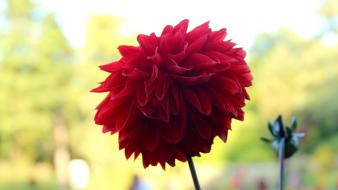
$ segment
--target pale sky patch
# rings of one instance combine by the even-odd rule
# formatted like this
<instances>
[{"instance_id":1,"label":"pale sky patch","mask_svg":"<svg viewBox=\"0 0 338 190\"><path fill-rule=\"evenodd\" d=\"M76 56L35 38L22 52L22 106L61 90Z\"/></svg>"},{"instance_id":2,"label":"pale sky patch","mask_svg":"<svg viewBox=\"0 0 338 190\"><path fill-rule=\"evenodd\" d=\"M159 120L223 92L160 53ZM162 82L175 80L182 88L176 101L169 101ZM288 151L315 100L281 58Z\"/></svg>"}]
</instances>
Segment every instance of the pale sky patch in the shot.
<instances>
[{"instance_id":1,"label":"pale sky patch","mask_svg":"<svg viewBox=\"0 0 338 190\"><path fill-rule=\"evenodd\" d=\"M173 25L187 17L190 21L190 29L209 20L213 29L227 28L229 34L228 39L232 39L246 49L250 47L258 34L266 32L274 32L283 27L288 28L304 38L310 38L320 31L322 24L321 20L317 13L319 8L323 0L254 0L256 1L242 0L231 1L225 0L196 0L192 1L188 0L171 0L169 1L157 0L65 0L36 0L37 2L55 13L63 31L71 43L76 47L81 47L85 40L85 36L86 22L91 14L111 14L125 19L124 24L120 27L121 35L135 35L139 33L143 33L148 34L152 32L159 34L165 25L169 24Z\"/></svg>"}]
</instances>

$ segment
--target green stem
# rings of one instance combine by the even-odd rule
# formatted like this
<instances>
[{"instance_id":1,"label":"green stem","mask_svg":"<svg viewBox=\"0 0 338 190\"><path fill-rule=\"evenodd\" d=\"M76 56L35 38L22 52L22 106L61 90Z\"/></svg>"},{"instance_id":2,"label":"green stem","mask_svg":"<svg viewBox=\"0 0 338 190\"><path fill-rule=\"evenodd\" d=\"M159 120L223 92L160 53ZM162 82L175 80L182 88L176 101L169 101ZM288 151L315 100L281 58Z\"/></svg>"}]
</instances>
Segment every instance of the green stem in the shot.
<instances>
[{"instance_id":1,"label":"green stem","mask_svg":"<svg viewBox=\"0 0 338 190\"><path fill-rule=\"evenodd\" d=\"M196 190L201 190L198 179L196 171L194 165L193 161L191 156L188 156L187 158L190 170L192 176L195 189Z\"/></svg>"},{"instance_id":2,"label":"green stem","mask_svg":"<svg viewBox=\"0 0 338 190\"><path fill-rule=\"evenodd\" d=\"M284 166L285 144L285 138L284 136L281 140L279 152L279 156L280 170L280 179L279 190L283 190L284 188Z\"/></svg>"}]
</instances>

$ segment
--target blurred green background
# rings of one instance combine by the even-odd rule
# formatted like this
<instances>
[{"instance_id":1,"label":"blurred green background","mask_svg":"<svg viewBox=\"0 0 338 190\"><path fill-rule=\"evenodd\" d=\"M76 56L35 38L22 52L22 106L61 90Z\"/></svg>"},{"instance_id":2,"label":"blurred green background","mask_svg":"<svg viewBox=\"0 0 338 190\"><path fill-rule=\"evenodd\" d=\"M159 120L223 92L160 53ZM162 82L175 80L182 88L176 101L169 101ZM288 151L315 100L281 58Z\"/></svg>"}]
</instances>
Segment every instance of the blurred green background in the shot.
<instances>
[{"instance_id":1,"label":"blurred green background","mask_svg":"<svg viewBox=\"0 0 338 190\"><path fill-rule=\"evenodd\" d=\"M140 190L157 189L162 190L193 189L192 180L186 163L177 163L177 167L167 168L165 172L159 167L142 168L141 160L125 160L123 151L118 150L116 136L101 133L101 128L93 123L94 108L102 98L102 94L89 93L107 74L98 70L98 65L110 62L119 58L116 48L120 44L136 44L136 34L120 35L119 31L125 19L111 14L87 14L84 44L75 46L71 41L65 34L53 11L45 8L38 1L26 0L1 0L0 5L0 190L62 189L115 190L129 189L137 178L141 185ZM290 120L291 115L296 115L300 124L300 130L307 134L301 143L301 150L292 159L287 161L287 189L298 190L338 190L338 20L338 0L327 0L321 2L316 15L322 22L316 33L306 38L285 27L272 32L261 31L250 46L245 48L248 52L247 60L254 74L254 85L249 89L251 98L245 109L246 113L244 122L235 122L226 144L216 138L211 153L195 159L195 163L202 187L207 190L237 189L254 190L265 184L268 189L275 189L278 167L276 157L270 147L259 140L260 136L268 136L267 121L275 119L278 114L282 114L285 120Z\"/></svg>"}]
</instances>

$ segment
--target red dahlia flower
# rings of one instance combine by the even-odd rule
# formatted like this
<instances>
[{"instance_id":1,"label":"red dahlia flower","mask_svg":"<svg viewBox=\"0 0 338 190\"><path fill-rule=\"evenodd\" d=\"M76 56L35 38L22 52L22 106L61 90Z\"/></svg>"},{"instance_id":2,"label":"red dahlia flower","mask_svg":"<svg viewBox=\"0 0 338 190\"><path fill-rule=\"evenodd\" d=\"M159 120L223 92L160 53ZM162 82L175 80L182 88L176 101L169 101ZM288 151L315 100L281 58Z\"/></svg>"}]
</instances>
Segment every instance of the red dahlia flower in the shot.
<instances>
[{"instance_id":1,"label":"red dahlia flower","mask_svg":"<svg viewBox=\"0 0 338 190\"><path fill-rule=\"evenodd\" d=\"M140 34L137 38L139 46L129 46L123 45L118 47L122 59L99 67L110 74L102 84L91 91L96 92L109 92L105 99L98 105L95 120L96 124L103 125L103 132L118 133L119 148L125 150L125 155L127 159L134 153L135 158L142 154L144 167L160 164L164 169L166 163L175 166L175 159L186 161L188 156L199 156L201 152L206 154L210 151L214 137L219 136L225 143L228 131L231 127L232 118L243 120L244 113L242 109L245 104L245 99L250 99L245 88L251 86L253 77L244 59L246 52L240 48L234 48L235 44L229 40L225 41L226 29L222 29L218 31L212 31L206 22L187 33L188 20L184 20L175 26L167 25L161 35L157 36L153 33L149 35Z\"/></svg>"}]
</instances>

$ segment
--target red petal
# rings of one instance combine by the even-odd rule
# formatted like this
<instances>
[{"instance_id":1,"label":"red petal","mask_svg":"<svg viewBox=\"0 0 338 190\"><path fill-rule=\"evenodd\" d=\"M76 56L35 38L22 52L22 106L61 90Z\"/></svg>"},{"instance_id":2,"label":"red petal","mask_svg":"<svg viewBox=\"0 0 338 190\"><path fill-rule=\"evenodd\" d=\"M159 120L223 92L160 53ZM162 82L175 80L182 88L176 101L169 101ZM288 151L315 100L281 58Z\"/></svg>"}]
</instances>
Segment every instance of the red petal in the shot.
<instances>
[{"instance_id":1,"label":"red petal","mask_svg":"<svg viewBox=\"0 0 338 190\"><path fill-rule=\"evenodd\" d=\"M170 158L171 157L172 157L174 153L174 149L175 145L171 145L164 142L160 145L162 146L158 148L156 154L158 158L158 159L162 166L163 161L164 163L167 162Z\"/></svg>"},{"instance_id":2,"label":"red petal","mask_svg":"<svg viewBox=\"0 0 338 190\"><path fill-rule=\"evenodd\" d=\"M241 87L236 80L232 79L228 77L218 77L219 84L216 85L219 86L226 91L230 92L230 94L235 94L241 92Z\"/></svg>"},{"instance_id":3,"label":"red petal","mask_svg":"<svg viewBox=\"0 0 338 190\"><path fill-rule=\"evenodd\" d=\"M121 55L123 56L127 56L139 53L140 52L140 48L135 46L122 45L118 47L118 49Z\"/></svg>"},{"instance_id":4,"label":"red petal","mask_svg":"<svg viewBox=\"0 0 338 190\"><path fill-rule=\"evenodd\" d=\"M209 57L203 54L197 53L193 53L195 54L192 54L188 61L190 66L194 69L203 70L215 66L217 62L212 59Z\"/></svg>"},{"instance_id":5,"label":"red petal","mask_svg":"<svg viewBox=\"0 0 338 190\"><path fill-rule=\"evenodd\" d=\"M156 47L155 50L154 55L150 56L147 56L147 60L148 59L152 60L152 62L158 65L161 65L162 63L162 58L160 54L158 52L158 47Z\"/></svg>"},{"instance_id":6,"label":"red petal","mask_svg":"<svg viewBox=\"0 0 338 190\"><path fill-rule=\"evenodd\" d=\"M156 111L160 111L157 108L159 107L154 105L150 102L144 106L140 106L139 104L138 108L143 115L148 118L154 119L158 119L158 117L154 116L153 112L154 113L155 112L155 114L159 114L157 113L156 112Z\"/></svg>"},{"instance_id":7,"label":"red petal","mask_svg":"<svg viewBox=\"0 0 338 190\"><path fill-rule=\"evenodd\" d=\"M239 61L235 58L229 56L223 53L222 53L215 51L209 51L205 53L205 54L214 60L219 63L225 64L230 67L231 63L237 62ZM231 69L233 69L232 67Z\"/></svg>"},{"instance_id":8,"label":"red petal","mask_svg":"<svg viewBox=\"0 0 338 190\"><path fill-rule=\"evenodd\" d=\"M240 62L236 61L238 62L231 64L231 68L230 70L237 73L246 73L250 72L250 70L248 66L244 61Z\"/></svg>"},{"instance_id":9,"label":"red petal","mask_svg":"<svg viewBox=\"0 0 338 190\"><path fill-rule=\"evenodd\" d=\"M125 146L125 156L128 160L129 159L133 152L133 150L131 148L127 146L126 148Z\"/></svg>"},{"instance_id":10,"label":"red petal","mask_svg":"<svg viewBox=\"0 0 338 190\"><path fill-rule=\"evenodd\" d=\"M207 145L202 145L201 150L202 153L209 153L211 149L211 146Z\"/></svg>"},{"instance_id":11,"label":"red petal","mask_svg":"<svg viewBox=\"0 0 338 190\"><path fill-rule=\"evenodd\" d=\"M197 88L197 92L199 99L202 109L202 113L206 115L209 115L211 112L211 101L208 95L205 91L200 88Z\"/></svg>"},{"instance_id":12,"label":"red petal","mask_svg":"<svg viewBox=\"0 0 338 190\"><path fill-rule=\"evenodd\" d=\"M244 58L246 56L246 52L241 48L233 48L238 51L235 53L240 56L242 58Z\"/></svg>"},{"instance_id":13,"label":"red petal","mask_svg":"<svg viewBox=\"0 0 338 190\"><path fill-rule=\"evenodd\" d=\"M143 55L135 55L137 56L122 57L120 61L123 65L123 68L126 69L130 70L134 68L135 67L139 68L145 71L149 71L151 69L151 65L152 65L150 61L146 59L147 58Z\"/></svg>"},{"instance_id":14,"label":"red petal","mask_svg":"<svg viewBox=\"0 0 338 190\"><path fill-rule=\"evenodd\" d=\"M202 35L206 33L208 33L212 30L209 29L209 22L205 22L207 23L203 23L203 24L198 26L188 33L186 38L189 43L191 43L196 39L200 37Z\"/></svg>"},{"instance_id":15,"label":"red petal","mask_svg":"<svg viewBox=\"0 0 338 190\"><path fill-rule=\"evenodd\" d=\"M120 150L126 147L127 145L128 147L128 145L130 141L129 142L129 137L127 132L120 132L118 133L119 137L118 135L119 144L119 148Z\"/></svg>"},{"instance_id":16,"label":"red petal","mask_svg":"<svg viewBox=\"0 0 338 190\"><path fill-rule=\"evenodd\" d=\"M143 85L139 85L136 96L137 97L137 101L138 105L143 106L145 106L149 101L149 96L148 98L146 94L145 87Z\"/></svg>"},{"instance_id":17,"label":"red petal","mask_svg":"<svg viewBox=\"0 0 338 190\"><path fill-rule=\"evenodd\" d=\"M172 158L167 161L170 166L173 167L175 166L175 158L174 157Z\"/></svg>"},{"instance_id":18,"label":"red petal","mask_svg":"<svg viewBox=\"0 0 338 190\"><path fill-rule=\"evenodd\" d=\"M187 159L186 153L185 155L180 149L176 148L175 151L175 155L177 159L183 162L185 162Z\"/></svg>"},{"instance_id":19,"label":"red petal","mask_svg":"<svg viewBox=\"0 0 338 190\"><path fill-rule=\"evenodd\" d=\"M210 50L214 50L224 53L228 53L232 51L235 45L236 46L237 44L230 41L232 40L226 40L228 41L219 41L211 43L207 43L206 48Z\"/></svg>"},{"instance_id":20,"label":"red petal","mask_svg":"<svg viewBox=\"0 0 338 190\"><path fill-rule=\"evenodd\" d=\"M102 109L105 105L106 106L107 103L108 105L108 101L109 102L111 98L109 97L111 97L110 94L107 94L107 95L104 99L96 108L98 110Z\"/></svg>"},{"instance_id":21,"label":"red petal","mask_svg":"<svg viewBox=\"0 0 338 190\"><path fill-rule=\"evenodd\" d=\"M160 106L161 106L161 110L160 114L161 113L159 118L163 121L167 123L169 123L170 117L169 102L168 98L165 98L165 99L161 101Z\"/></svg>"},{"instance_id":22,"label":"red petal","mask_svg":"<svg viewBox=\"0 0 338 190\"><path fill-rule=\"evenodd\" d=\"M118 112L125 104L126 99L124 99L120 98L122 99L117 99L114 101L110 101L106 104L101 107L97 112L95 116L95 123L101 125L103 125L107 123L107 122L111 122L116 116Z\"/></svg>"},{"instance_id":23,"label":"red petal","mask_svg":"<svg viewBox=\"0 0 338 190\"><path fill-rule=\"evenodd\" d=\"M208 43L207 43L205 47L206 49L219 51L225 53L230 53L227 51L231 51L232 49L236 44L237 43L234 43L229 40L227 41L219 41Z\"/></svg>"},{"instance_id":24,"label":"red petal","mask_svg":"<svg viewBox=\"0 0 338 190\"><path fill-rule=\"evenodd\" d=\"M168 54L168 59L171 60L175 61L175 63L179 63L180 62L184 59L186 55L186 51L188 44L186 43L181 51L178 51L178 53L172 54Z\"/></svg>"},{"instance_id":25,"label":"red petal","mask_svg":"<svg viewBox=\"0 0 338 190\"><path fill-rule=\"evenodd\" d=\"M173 115L177 115L178 114L180 110L179 111L180 107L180 102L179 98L178 91L177 87L174 85L172 85L171 88L171 95L168 97L170 97L169 108L170 106L170 111Z\"/></svg>"},{"instance_id":26,"label":"red petal","mask_svg":"<svg viewBox=\"0 0 338 190\"><path fill-rule=\"evenodd\" d=\"M136 88L138 83L134 81L130 80L127 80L126 84L125 85L121 91L114 96L112 96L112 99L123 97L131 95L135 93L137 88Z\"/></svg>"},{"instance_id":27,"label":"red petal","mask_svg":"<svg viewBox=\"0 0 338 190\"><path fill-rule=\"evenodd\" d=\"M213 97L211 100L213 104L217 107L218 107L223 111L233 113L237 113L236 109L234 107L231 103L233 103L229 99L231 96L226 97L220 93L213 89L209 88L208 93L209 91L210 96Z\"/></svg>"},{"instance_id":28,"label":"red petal","mask_svg":"<svg viewBox=\"0 0 338 190\"><path fill-rule=\"evenodd\" d=\"M169 121L170 115L168 102L168 98L165 98L165 99L159 102L152 103L140 108L139 109L144 113L146 117L157 120L160 120L166 123L170 122Z\"/></svg>"},{"instance_id":29,"label":"red petal","mask_svg":"<svg viewBox=\"0 0 338 190\"><path fill-rule=\"evenodd\" d=\"M200 112L203 112L202 107L199 100L198 96L197 96L195 91L188 88L184 88L186 89L183 89L183 94L186 101L188 102Z\"/></svg>"},{"instance_id":30,"label":"red petal","mask_svg":"<svg viewBox=\"0 0 338 190\"><path fill-rule=\"evenodd\" d=\"M247 73L243 74L239 76L239 80L242 85L242 86L247 87L251 86L252 84L253 77L252 77L251 73Z\"/></svg>"},{"instance_id":31,"label":"red petal","mask_svg":"<svg viewBox=\"0 0 338 190\"><path fill-rule=\"evenodd\" d=\"M110 90L106 88L104 84L101 84L101 85L91 90L91 92L95 92L99 93L102 92L106 92Z\"/></svg>"},{"instance_id":32,"label":"red petal","mask_svg":"<svg viewBox=\"0 0 338 190\"><path fill-rule=\"evenodd\" d=\"M200 123L196 125L197 130L200 136L205 139L210 139L211 137L212 132L211 131L211 127L208 122L207 122L202 119L199 120Z\"/></svg>"},{"instance_id":33,"label":"red petal","mask_svg":"<svg viewBox=\"0 0 338 190\"><path fill-rule=\"evenodd\" d=\"M231 104L238 108L240 108L244 106L245 104L245 97L243 93L238 93L238 94L231 96L227 97L227 101L231 102Z\"/></svg>"},{"instance_id":34,"label":"red petal","mask_svg":"<svg viewBox=\"0 0 338 190\"><path fill-rule=\"evenodd\" d=\"M178 65L176 61L172 59L169 59L167 63L168 65L167 64L168 71L169 71L174 74L183 74L192 69L190 68L182 67Z\"/></svg>"},{"instance_id":35,"label":"red petal","mask_svg":"<svg viewBox=\"0 0 338 190\"><path fill-rule=\"evenodd\" d=\"M140 150L138 149L136 149L134 155L134 160L136 160L140 153Z\"/></svg>"},{"instance_id":36,"label":"red petal","mask_svg":"<svg viewBox=\"0 0 338 190\"><path fill-rule=\"evenodd\" d=\"M153 80L157 79L158 75L158 66L155 64L153 64L152 67L151 79Z\"/></svg>"},{"instance_id":37,"label":"red petal","mask_svg":"<svg viewBox=\"0 0 338 190\"><path fill-rule=\"evenodd\" d=\"M243 92L246 99L249 100L250 100L250 98L249 94L248 94L246 89L244 88L243 87L242 92Z\"/></svg>"},{"instance_id":38,"label":"red petal","mask_svg":"<svg viewBox=\"0 0 338 190\"><path fill-rule=\"evenodd\" d=\"M243 110L239 109L238 110L238 114L235 118L241 121L245 120L244 119L244 114Z\"/></svg>"},{"instance_id":39,"label":"red petal","mask_svg":"<svg viewBox=\"0 0 338 190\"><path fill-rule=\"evenodd\" d=\"M115 127L115 122L109 124L103 125L102 131L103 133L110 132L112 133L110 134L113 134L117 132L116 128Z\"/></svg>"},{"instance_id":40,"label":"red petal","mask_svg":"<svg viewBox=\"0 0 338 190\"><path fill-rule=\"evenodd\" d=\"M180 32L175 32L177 33L170 33L160 37L159 44L159 51L162 55L165 54L176 54L184 50L185 44L186 46L186 41L184 40L185 36L186 35Z\"/></svg>"},{"instance_id":41,"label":"red petal","mask_svg":"<svg viewBox=\"0 0 338 190\"><path fill-rule=\"evenodd\" d=\"M119 62L114 62L99 66L100 69L104 71L109 72L111 73L116 72L122 69L122 65L121 62L117 61Z\"/></svg>"},{"instance_id":42,"label":"red petal","mask_svg":"<svg viewBox=\"0 0 338 190\"><path fill-rule=\"evenodd\" d=\"M143 141L143 145L147 151L152 152L154 152L158 146L159 142L159 126L154 126L147 124L149 125L145 125L143 128L142 134L138 134L143 136L142 141Z\"/></svg>"},{"instance_id":43,"label":"red petal","mask_svg":"<svg viewBox=\"0 0 338 190\"><path fill-rule=\"evenodd\" d=\"M159 161L161 166L163 170L165 170L166 162L164 161L160 161L162 160Z\"/></svg>"},{"instance_id":44,"label":"red petal","mask_svg":"<svg viewBox=\"0 0 338 190\"><path fill-rule=\"evenodd\" d=\"M198 39L194 41L190 44L189 45L187 48L186 53L189 54L196 52L197 52L203 47L207 40L208 35L206 34L202 36L198 38Z\"/></svg>"},{"instance_id":45,"label":"red petal","mask_svg":"<svg viewBox=\"0 0 338 190\"><path fill-rule=\"evenodd\" d=\"M154 33L153 33L148 36L142 34L138 35L137 39L139 43L139 44L147 56L148 55L153 55L157 46L158 46L158 42L157 38Z\"/></svg>"},{"instance_id":46,"label":"red petal","mask_svg":"<svg viewBox=\"0 0 338 190\"><path fill-rule=\"evenodd\" d=\"M178 24L174 27L173 32L175 32L179 30L181 30L182 33L186 33L188 27L189 21L188 19L185 19L183 20Z\"/></svg>"},{"instance_id":47,"label":"red petal","mask_svg":"<svg viewBox=\"0 0 338 190\"><path fill-rule=\"evenodd\" d=\"M151 97L152 98L155 88L154 82L150 79L146 80L144 82L144 88L146 96L146 100L147 100L146 102L150 101Z\"/></svg>"},{"instance_id":48,"label":"red petal","mask_svg":"<svg viewBox=\"0 0 338 190\"><path fill-rule=\"evenodd\" d=\"M122 73L123 76L125 76L130 79L134 79L138 80L140 79L144 79L150 76L149 75L149 74L137 68L135 68L132 70L133 71L126 74Z\"/></svg>"},{"instance_id":49,"label":"red petal","mask_svg":"<svg viewBox=\"0 0 338 190\"><path fill-rule=\"evenodd\" d=\"M220 133L218 136L225 144L227 140L227 135L228 135L227 131L223 133Z\"/></svg>"},{"instance_id":50,"label":"red petal","mask_svg":"<svg viewBox=\"0 0 338 190\"><path fill-rule=\"evenodd\" d=\"M119 114L116 119L116 129L119 131L123 129L128 123L136 121L134 119L136 110L135 109L135 105L134 107L133 102L128 109L125 107L120 110L119 109Z\"/></svg>"},{"instance_id":51,"label":"red petal","mask_svg":"<svg viewBox=\"0 0 338 190\"><path fill-rule=\"evenodd\" d=\"M209 43L213 43L219 41L223 41L227 33L226 34L226 29L222 29L218 31L214 31L210 33L209 38Z\"/></svg>"},{"instance_id":52,"label":"red petal","mask_svg":"<svg viewBox=\"0 0 338 190\"><path fill-rule=\"evenodd\" d=\"M182 110L182 113L181 117L177 117L172 119L170 125L163 126L163 129L161 135L162 139L166 141L167 143L172 144L178 144L181 140L186 127L186 121L185 110L184 112L185 108Z\"/></svg>"},{"instance_id":53,"label":"red petal","mask_svg":"<svg viewBox=\"0 0 338 190\"><path fill-rule=\"evenodd\" d=\"M173 26L169 25L167 25L163 30L161 34L161 36L164 36L165 34L169 33L173 30Z\"/></svg>"},{"instance_id":54,"label":"red petal","mask_svg":"<svg viewBox=\"0 0 338 190\"><path fill-rule=\"evenodd\" d=\"M142 158L143 156L142 161L143 159L143 164L144 168L147 168L150 164L146 154L144 153L142 153Z\"/></svg>"},{"instance_id":55,"label":"red petal","mask_svg":"<svg viewBox=\"0 0 338 190\"><path fill-rule=\"evenodd\" d=\"M170 83L170 81L168 77L166 76L162 76L158 79L158 83L156 89L155 94L158 100L163 100L165 96L167 96L168 91Z\"/></svg>"},{"instance_id":56,"label":"red petal","mask_svg":"<svg viewBox=\"0 0 338 190\"><path fill-rule=\"evenodd\" d=\"M121 76L121 73L117 72L119 73L114 73L108 76L104 82L102 82L100 86L96 88L91 90L93 92L103 92L110 91L114 94L118 92L115 91L120 91L120 90L123 86L125 83L125 78Z\"/></svg>"},{"instance_id":57,"label":"red petal","mask_svg":"<svg viewBox=\"0 0 338 190\"><path fill-rule=\"evenodd\" d=\"M227 141L228 129L232 128L231 127L231 119L230 117L226 117L225 119L225 123L221 126L221 129L220 127L217 135L221 138L221 139L224 143L225 142Z\"/></svg>"},{"instance_id":58,"label":"red petal","mask_svg":"<svg viewBox=\"0 0 338 190\"><path fill-rule=\"evenodd\" d=\"M171 75L173 79L174 79L179 82L186 85L194 85L202 83L206 83L210 79L213 74L214 73L207 73L196 76L185 76L175 75Z\"/></svg>"},{"instance_id":59,"label":"red petal","mask_svg":"<svg viewBox=\"0 0 338 190\"><path fill-rule=\"evenodd\" d=\"M210 139L212 134L211 127L208 122L204 120L202 116L198 115L194 114L196 115L192 115L192 119L195 124L194 125L194 126L197 130L198 134L204 139Z\"/></svg>"}]
</instances>

